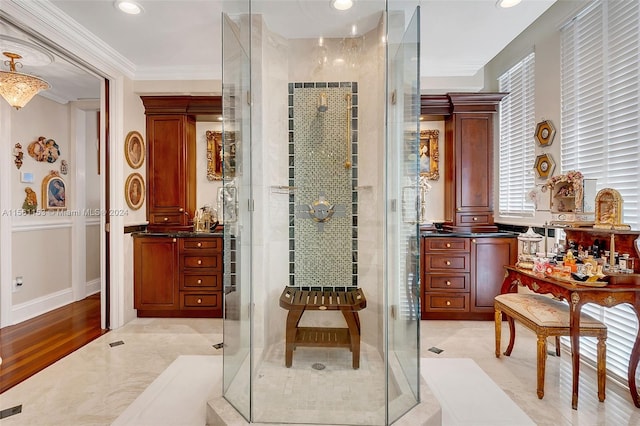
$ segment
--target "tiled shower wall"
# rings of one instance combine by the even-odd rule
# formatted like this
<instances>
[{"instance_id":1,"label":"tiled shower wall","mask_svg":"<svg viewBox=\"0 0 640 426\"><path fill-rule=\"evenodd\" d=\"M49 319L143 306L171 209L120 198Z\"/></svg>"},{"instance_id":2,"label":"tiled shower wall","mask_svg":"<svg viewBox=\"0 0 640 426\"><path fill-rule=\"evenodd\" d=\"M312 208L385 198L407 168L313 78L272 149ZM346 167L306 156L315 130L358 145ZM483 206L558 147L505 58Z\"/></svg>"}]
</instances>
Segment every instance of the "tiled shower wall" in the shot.
<instances>
[{"instance_id":1,"label":"tiled shower wall","mask_svg":"<svg viewBox=\"0 0 640 426\"><path fill-rule=\"evenodd\" d=\"M289 197L289 285L310 289L336 289L340 290L358 285L357 277L358 269L357 226L358 205L357 192L358 170L358 87L356 82L289 82L289 186L293 188ZM296 206L307 205L319 200L322 195L329 204L344 208L345 214L335 215L321 226L311 219L296 216ZM317 107L322 92L326 94L328 109L324 112L319 112ZM351 109L348 117L347 94L351 94ZM347 141L347 126L351 126L350 140ZM344 167L348 158L351 163L351 167Z\"/></svg>"}]
</instances>

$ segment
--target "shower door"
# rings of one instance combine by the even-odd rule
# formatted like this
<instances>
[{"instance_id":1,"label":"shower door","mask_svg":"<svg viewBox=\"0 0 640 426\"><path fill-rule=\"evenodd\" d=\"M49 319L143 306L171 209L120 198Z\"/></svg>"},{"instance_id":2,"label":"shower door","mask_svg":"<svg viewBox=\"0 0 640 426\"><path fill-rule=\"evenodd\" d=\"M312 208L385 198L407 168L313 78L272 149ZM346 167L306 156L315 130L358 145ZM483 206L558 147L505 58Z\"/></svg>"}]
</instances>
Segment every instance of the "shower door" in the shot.
<instances>
[{"instance_id":1,"label":"shower door","mask_svg":"<svg viewBox=\"0 0 640 426\"><path fill-rule=\"evenodd\" d=\"M396 19L393 13L394 1L389 1L388 48L387 56L388 84L387 114L388 126L386 153L386 193L388 198L386 217L386 295L390 308L387 312L388 383L393 380L402 382L400 388L405 390L402 398L395 397L390 386L387 390L388 410L387 424L391 424L419 402L419 327L420 323L419 292L419 248L418 203L419 163L418 159L420 100L419 75L419 56L420 16L418 7L410 20Z\"/></svg>"},{"instance_id":2,"label":"shower door","mask_svg":"<svg viewBox=\"0 0 640 426\"><path fill-rule=\"evenodd\" d=\"M225 2L226 10L232 12L223 15L223 149L221 154L223 159L223 185L219 194L219 202L223 205L224 238L224 315L223 396L249 421L251 417L251 332L250 315L252 299L251 286L251 245L252 239L251 204L251 156L250 105L248 101L250 94L250 77L249 44L246 31L242 30L242 19L248 15L249 1Z\"/></svg>"}]
</instances>

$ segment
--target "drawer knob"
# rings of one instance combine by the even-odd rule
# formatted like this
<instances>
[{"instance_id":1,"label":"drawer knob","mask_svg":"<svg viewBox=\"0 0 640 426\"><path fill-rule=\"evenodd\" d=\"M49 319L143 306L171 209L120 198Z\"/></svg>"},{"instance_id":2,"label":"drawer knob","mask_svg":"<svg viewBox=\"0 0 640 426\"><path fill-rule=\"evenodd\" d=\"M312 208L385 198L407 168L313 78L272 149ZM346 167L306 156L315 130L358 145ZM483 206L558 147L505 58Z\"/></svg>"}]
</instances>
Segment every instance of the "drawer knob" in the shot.
<instances>
[{"instance_id":1,"label":"drawer knob","mask_svg":"<svg viewBox=\"0 0 640 426\"><path fill-rule=\"evenodd\" d=\"M449 306L451 305L451 302L450 301L446 301L446 305Z\"/></svg>"},{"instance_id":2,"label":"drawer knob","mask_svg":"<svg viewBox=\"0 0 640 426\"><path fill-rule=\"evenodd\" d=\"M450 281L446 281L446 285L449 286L451 285L451 282Z\"/></svg>"},{"instance_id":3,"label":"drawer knob","mask_svg":"<svg viewBox=\"0 0 640 426\"><path fill-rule=\"evenodd\" d=\"M197 298L197 303L200 304L202 303L202 299L200 297L198 300Z\"/></svg>"},{"instance_id":4,"label":"drawer knob","mask_svg":"<svg viewBox=\"0 0 640 426\"><path fill-rule=\"evenodd\" d=\"M197 247L202 247L202 243L200 242L198 242L197 245Z\"/></svg>"},{"instance_id":5,"label":"drawer knob","mask_svg":"<svg viewBox=\"0 0 640 426\"><path fill-rule=\"evenodd\" d=\"M168 221L168 217L164 217L163 219L164 221Z\"/></svg>"},{"instance_id":6,"label":"drawer knob","mask_svg":"<svg viewBox=\"0 0 640 426\"><path fill-rule=\"evenodd\" d=\"M476 239L472 239L471 241L472 243L476 243L478 241Z\"/></svg>"},{"instance_id":7,"label":"drawer knob","mask_svg":"<svg viewBox=\"0 0 640 426\"><path fill-rule=\"evenodd\" d=\"M184 212L184 208L179 208L179 212Z\"/></svg>"},{"instance_id":8,"label":"drawer knob","mask_svg":"<svg viewBox=\"0 0 640 426\"><path fill-rule=\"evenodd\" d=\"M459 207L458 206L457 211L461 211L462 209L463 208Z\"/></svg>"},{"instance_id":9,"label":"drawer knob","mask_svg":"<svg viewBox=\"0 0 640 426\"><path fill-rule=\"evenodd\" d=\"M197 282L199 284L203 283L202 282L202 279L198 279Z\"/></svg>"},{"instance_id":10,"label":"drawer knob","mask_svg":"<svg viewBox=\"0 0 640 426\"><path fill-rule=\"evenodd\" d=\"M445 262L447 266L450 266L451 264L451 262L449 261L447 261Z\"/></svg>"},{"instance_id":11,"label":"drawer knob","mask_svg":"<svg viewBox=\"0 0 640 426\"><path fill-rule=\"evenodd\" d=\"M452 247L451 246L451 243L447 243L446 246L448 248Z\"/></svg>"},{"instance_id":12,"label":"drawer knob","mask_svg":"<svg viewBox=\"0 0 640 426\"><path fill-rule=\"evenodd\" d=\"M479 219L477 217L473 217L473 221L477 221Z\"/></svg>"},{"instance_id":13,"label":"drawer knob","mask_svg":"<svg viewBox=\"0 0 640 426\"><path fill-rule=\"evenodd\" d=\"M172 242L176 243L174 242L177 242L177 240L178 239L174 238L173 237Z\"/></svg>"},{"instance_id":14,"label":"drawer knob","mask_svg":"<svg viewBox=\"0 0 640 426\"><path fill-rule=\"evenodd\" d=\"M198 259L197 264L200 265L202 264L202 260L200 259Z\"/></svg>"}]
</instances>

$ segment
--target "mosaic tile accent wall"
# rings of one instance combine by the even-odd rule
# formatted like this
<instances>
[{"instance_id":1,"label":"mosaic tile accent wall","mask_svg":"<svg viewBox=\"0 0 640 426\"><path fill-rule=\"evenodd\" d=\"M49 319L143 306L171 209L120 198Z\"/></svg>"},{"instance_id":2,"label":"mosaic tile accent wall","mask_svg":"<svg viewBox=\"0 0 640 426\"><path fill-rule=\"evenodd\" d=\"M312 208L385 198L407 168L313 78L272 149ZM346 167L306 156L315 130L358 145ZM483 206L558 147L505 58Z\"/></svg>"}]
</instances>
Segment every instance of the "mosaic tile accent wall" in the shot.
<instances>
[{"instance_id":1,"label":"mosaic tile accent wall","mask_svg":"<svg viewBox=\"0 0 640 426\"><path fill-rule=\"evenodd\" d=\"M309 289L332 289L341 290L358 285L357 204L358 157L357 153L358 127L358 82L289 82L288 104L289 115L289 186L294 187L289 197L289 285ZM308 210L307 205L323 200L335 206L336 214L329 220L321 224L297 212ZM322 93L326 95L326 112L317 111ZM351 107L349 118L347 95L351 95ZM350 140L346 141L348 126L350 126ZM351 162L350 167L344 167L348 158Z\"/></svg>"}]
</instances>

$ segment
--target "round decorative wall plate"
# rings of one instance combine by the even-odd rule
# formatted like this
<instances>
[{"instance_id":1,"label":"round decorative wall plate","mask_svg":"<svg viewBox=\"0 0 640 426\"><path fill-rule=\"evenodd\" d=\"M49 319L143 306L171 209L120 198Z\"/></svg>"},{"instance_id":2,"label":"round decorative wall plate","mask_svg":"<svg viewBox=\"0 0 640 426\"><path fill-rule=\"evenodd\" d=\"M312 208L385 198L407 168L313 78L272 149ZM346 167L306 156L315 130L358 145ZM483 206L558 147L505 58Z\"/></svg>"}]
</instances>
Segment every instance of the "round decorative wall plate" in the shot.
<instances>
[{"instance_id":1,"label":"round decorative wall plate","mask_svg":"<svg viewBox=\"0 0 640 426\"><path fill-rule=\"evenodd\" d=\"M555 164L550 154L537 155L534 167L538 178L547 178L552 175L555 167Z\"/></svg>"},{"instance_id":2,"label":"round decorative wall plate","mask_svg":"<svg viewBox=\"0 0 640 426\"><path fill-rule=\"evenodd\" d=\"M539 122L536 126L535 137L538 142L540 146L549 146L552 144L556 131L553 125L550 120L546 120Z\"/></svg>"}]
</instances>

